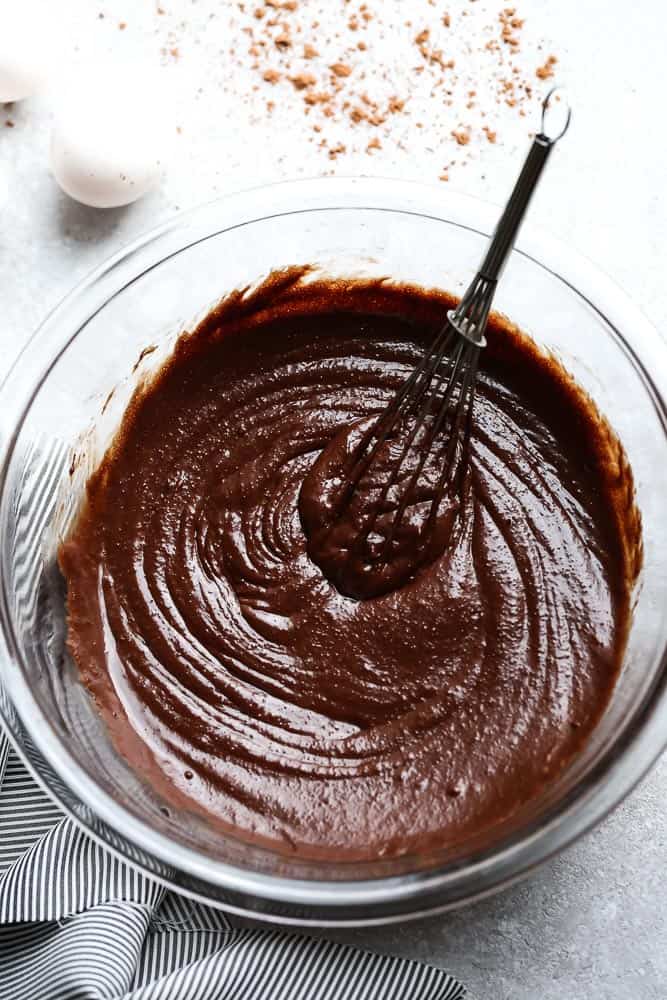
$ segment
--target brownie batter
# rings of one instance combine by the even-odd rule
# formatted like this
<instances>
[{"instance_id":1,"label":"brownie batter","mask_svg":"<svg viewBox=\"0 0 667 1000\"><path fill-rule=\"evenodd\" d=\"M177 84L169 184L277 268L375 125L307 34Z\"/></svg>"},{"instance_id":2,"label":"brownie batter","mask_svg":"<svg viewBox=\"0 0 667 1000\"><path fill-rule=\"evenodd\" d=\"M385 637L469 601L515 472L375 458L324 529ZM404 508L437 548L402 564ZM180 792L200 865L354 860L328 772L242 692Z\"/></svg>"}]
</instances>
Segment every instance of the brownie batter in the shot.
<instances>
[{"instance_id":1,"label":"brownie batter","mask_svg":"<svg viewBox=\"0 0 667 1000\"><path fill-rule=\"evenodd\" d=\"M629 621L630 593L641 560L640 521L632 500L632 478L617 438L563 369L510 324L492 318L478 380L467 477L442 553L386 595L361 601L341 594L310 557L299 509L301 486L324 449L358 422L381 411L434 336L453 300L445 294L386 283L319 283L303 268L273 274L258 290L230 295L193 333L183 336L158 376L135 393L113 446L88 484L86 501L59 557L68 586L69 647L120 751L174 806L204 812L241 838L305 857L345 860L377 858L460 844L495 826L539 795L585 743L607 703L619 670Z\"/></svg>"},{"instance_id":2,"label":"brownie batter","mask_svg":"<svg viewBox=\"0 0 667 1000\"><path fill-rule=\"evenodd\" d=\"M441 364L442 377L433 379L423 397L407 393L414 401L394 409L394 401L382 414L365 417L351 423L328 442L304 479L300 493L299 508L310 557L342 594L360 599L381 596L408 583L420 568L443 554L448 545L455 549L454 533L465 530L468 489L470 430L473 395L460 396L461 379L449 354L449 365ZM471 379L476 369L461 337L452 332L452 347L465 351ZM443 401L447 387L453 391L449 406Z\"/></svg>"}]
</instances>

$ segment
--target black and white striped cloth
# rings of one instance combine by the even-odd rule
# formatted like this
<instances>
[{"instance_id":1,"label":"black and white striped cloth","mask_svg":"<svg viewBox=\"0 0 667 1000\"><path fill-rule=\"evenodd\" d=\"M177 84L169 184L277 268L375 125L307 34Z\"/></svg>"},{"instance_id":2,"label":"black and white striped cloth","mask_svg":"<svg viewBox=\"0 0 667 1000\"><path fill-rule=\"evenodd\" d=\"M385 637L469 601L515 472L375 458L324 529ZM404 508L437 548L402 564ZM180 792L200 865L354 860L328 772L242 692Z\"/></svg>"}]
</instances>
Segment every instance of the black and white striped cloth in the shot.
<instances>
[{"instance_id":1,"label":"black and white striped cloth","mask_svg":"<svg viewBox=\"0 0 667 1000\"><path fill-rule=\"evenodd\" d=\"M274 931L237 927L222 913L169 892L104 851L55 806L30 775L0 730L0 1000L462 1000L466 989L444 971L407 960L371 954L338 943Z\"/></svg>"}]
</instances>

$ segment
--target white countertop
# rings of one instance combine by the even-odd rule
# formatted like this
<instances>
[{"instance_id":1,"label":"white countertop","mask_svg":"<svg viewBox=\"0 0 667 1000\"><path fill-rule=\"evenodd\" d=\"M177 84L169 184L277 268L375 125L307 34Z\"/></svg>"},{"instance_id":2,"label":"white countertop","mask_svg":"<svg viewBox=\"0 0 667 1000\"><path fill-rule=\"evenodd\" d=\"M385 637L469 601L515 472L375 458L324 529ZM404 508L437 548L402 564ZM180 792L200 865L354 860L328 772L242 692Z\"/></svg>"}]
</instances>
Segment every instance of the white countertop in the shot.
<instances>
[{"instance_id":1,"label":"white countertop","mask_svg":"<svg viewBox=\"0 0 667 1000\"><path fill-rule=\"evenodd\" d=\"M48 171L48 147L53 101L49 94L0 111L0 168L9 184L9 199L0 212L0 376L45 314L85 273L139 233L175 212L224 193L270 180L323 173L370 174L435 181L443 165L464 152L470 162L450 168L449 186L500 204L514 176L531 124L505 105L487 107L488 124L499 131L496 145L476 140L463 150L457 147L444 120L432 137L416 132L415 117L395 118L381 131L382 150L349 152L332 161L306 137L301 107L288 91L271 90L278 106L270 118L255 112L268 93L250 91L259 75L229 64L230 23L238 4L216 0L165 0L161 16L152 0L61 0L59 6L66 66L85 77L84 63L103 57L108 60L138 58L156 66L180 129L161 190L131 207L103 212L76 205L59 192ZM663 759L628 801L592 834L520 886L459 912L411 925L338 935L356 943L393 951L445 966L467 983L478 1000L601 1000L630 997L640 1000L664 1000L667 995L667 757ZM667 330L667 200L664 193L667 144L663 102L667 8L658 0L644 0L632 5L606 0L522 0L516 13L527 20L521 32L521 61L529 74L552 52L558 56L558 80L567 84L574 107L573 124L534 203L532 218L594 260L638 302L658 328ZM481 0L435 0L437 14L448 10L455 25L457 71L483 66L473 45L467 54L463 10L474 5L475 24L494 21L504 4ZM426 0L368 0L378 19L400 24L410 15L415 29L420 27L419 10L433 16ZM358 4L301 0L301 5L329 27ZM451 108L451 129L461 125L464 109ZM13 0L0 0L2 17ZM239 94L250 94L249 104L238 103Z\"/></svg>"}]
</instances>

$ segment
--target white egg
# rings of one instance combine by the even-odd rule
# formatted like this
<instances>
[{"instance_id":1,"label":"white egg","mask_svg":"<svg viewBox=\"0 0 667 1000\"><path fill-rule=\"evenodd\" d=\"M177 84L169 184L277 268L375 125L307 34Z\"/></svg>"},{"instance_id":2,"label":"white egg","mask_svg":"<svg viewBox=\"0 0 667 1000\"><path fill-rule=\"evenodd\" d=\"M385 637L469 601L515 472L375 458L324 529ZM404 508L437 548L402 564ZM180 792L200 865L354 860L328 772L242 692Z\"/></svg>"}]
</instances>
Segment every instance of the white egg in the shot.
<instances>
[{"instance_id":1,"label":"white egg","mask_svg":"<svg viewBox=\"0 0 667 1000\"><path fill-rule=\"evenodd\" d=\"M159 112L130 89L82 81L81 87L85 94L71 95L65 99L57 115L51 142L51 167L56 180L65 193L79 202L98 208L109 208L130 204L157 186L160 179L164 149L164 130Z\"/></svg>"},{"instance_id":2,"label":"white egg","mask_svg":"<svg viewBox=\"0 0 667 1000\"><path fill-rule=\"evenodd\" d=\"M55 57L59 47L59 31L54 31L53 14L45 3L34 0L0 0L0 102L19 101L31 96L41 89L51 73Z\"/></svg>"}]
</instances>

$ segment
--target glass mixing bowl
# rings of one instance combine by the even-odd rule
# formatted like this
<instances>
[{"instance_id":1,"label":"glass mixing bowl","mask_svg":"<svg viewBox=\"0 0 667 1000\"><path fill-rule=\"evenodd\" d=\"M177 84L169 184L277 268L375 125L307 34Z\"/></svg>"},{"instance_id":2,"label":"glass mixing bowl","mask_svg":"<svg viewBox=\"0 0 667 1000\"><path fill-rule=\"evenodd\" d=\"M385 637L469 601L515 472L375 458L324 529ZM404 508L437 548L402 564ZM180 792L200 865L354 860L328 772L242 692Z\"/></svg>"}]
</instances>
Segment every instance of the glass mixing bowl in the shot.
<instances>
[{"instance_id":1,"label":"glass mixing bowl","mask_svg":"<svg viewBox=\"0 0 667 1000\"><path fill-rule=\"evenodd\" d=\"M626 795L658 755L667 737L667 539L663 522L667 489L667 346L639 311L594 267L552 240L526 227L499 289L496 306L563 361L611 421L623 441L633 467L644 532L645 558L624 665L611 704L584 751L538 801L463 850L364 864L305 863L247 845L210 827L204 818L172 810L116 754L64 647L64 588L54 562L56 547L76 508L85 480L110 440L136 382L158 366L182 330L190 326L227 290L252 284L276 267L309 262L329 273L383 276L460 291L474 272L497 215L495 209L435 188L379 180L323 180L270 186L199 208L141 239L97 270L48 318L26 348L0 391L0 508L2 713L22 755L63 806L92 836L160 881L211 904L281 922L333 924L382 922L431 912L477 898L523 875L597 822Z\"/></svg>"}]
</instances>

